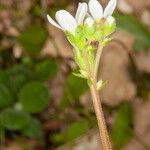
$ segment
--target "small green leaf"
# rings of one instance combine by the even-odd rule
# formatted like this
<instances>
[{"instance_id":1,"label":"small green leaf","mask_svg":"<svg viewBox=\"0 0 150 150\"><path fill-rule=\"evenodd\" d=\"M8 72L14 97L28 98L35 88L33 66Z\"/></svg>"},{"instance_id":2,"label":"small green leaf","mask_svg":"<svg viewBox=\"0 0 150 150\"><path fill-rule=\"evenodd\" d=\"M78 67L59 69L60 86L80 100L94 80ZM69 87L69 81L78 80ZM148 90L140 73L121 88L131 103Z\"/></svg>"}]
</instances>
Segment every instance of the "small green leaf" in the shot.
<instances>
[{"instance_id":1,"label":"small green leaf","mask_svg":"<svg viewBox=\"0 0 150 150\"><path fill-rule=\"evenodd\" d=\"M134 49L137 50L145 49L150 48L150 30L136 18L134 16L121 14L119 13L118 12L115 16L118 28L121 29L128 31L129 31L129 32L134 34L136 42L135 40L135 42Z\"/></svg>"},{"instance_id":2,"label":"small green leaf","mask_svg":"<svg viewBox=\"0 0 150 150\"><path fill-rule=\"evenodd\" d=\"M20 91L19 96L20 103L22 104L24 110L25 110L32 113L40 112L41 111L47 107L49 102L49 98L48 89L41 83L37 82L33 82L28 84Z\"/></svg>"},{"instance_id":3,"label":"small green leaf","mask_svg":"<svg viewBox=\"0 0 150 150\"><path fill-rule=\"evenodd\" d=\"M41 139L43 135L42 127L41 123L35 118L31 117L30 116L29 123L21 129L21 132L25 135L30 138L37 139Z\"/></svg>"},{"instance_id":4,"label":"small green leaf","mask_svg":"<svg viewBox=\"0 0 150 150\"><path fill-rule=\"evenodd\" d=\"M86 79L86 77L79 73L77 73L73 72L72 74L78 77Z\"/></svg>"},{"instance_id":5,"label":"small green leaf","mask_svg":"<svg viewBox=\"0 0 150 150\"><path fill-rule=\"evenodd\" d=\"M6 107L10 105L14 102L14 98L12 93L9 88L5 85L4 84L0 84L0 108L2 108Z\"/></svg>"},{"instance_id":6,"label":"small green leaf","mask_svg":"<svg viewBox=\"0 0 150 150\"><path fill-rule=\"evenodd\" d=\"M114 148L115 150L119 150L126 144L127 144L130 139L133 135L132 124L132 108L130 104L128 103L124 104L122 104L119 108L118 112L117 113L116 119L111 131L111 137L113 142Z\"/></svg>"},{"instance_id":7,"label":"small green leaf","mask_svg":"<svg viewBox=\"0 0 150 150\"><path fill-rule=\"evenodd\" d=\"M42 81L50 80L51 79L57 75L58 69L58 68L54 60L50 59L47 59L40 62L41 63L36 64L34 74L35 79Z\"/></svg>"},{"instance_id":8,"label":"small green leaf","mask_svg":"<svg viewBox=\"0 0 150 150\"><path fill-rule=\"evenodd\" d=\"M80 120L82 121L78 121L71 124L68 129L66 133L65 134L65 138L66 142L71 141L77 138L82 135L88 131L90 127L89 123L85 120Z\"/></svg>"},{"instance_id":9,"label":"small green leaf","mask_svg":"<svg viewBox=\"0 0 150 150\"><path fill-rule=\"evenodd\" d=\"M34 26L30 26L28 29L21 33L19 37L18 38L19 42L25 51L29 54L30 54L34 56L40 52L43 46L48 35L48 32L47 32L46 28L43 27L38 25L33 25Z\"/></svg>"},{"instance_id":10,"label":"small green leaf","mask_svg":"<svg viewBox=\"0 0 150 150\"><path fill-rule=\"evenodd\" d=\"M27 124L28 124L29 120L29 115L26 113L22 111L20 111L10 108L3 110L0 114L0 125L1 123L3 127L4 126L6 129L13 130L17 130L21 128Z\"/></svg>"}]
</instances>

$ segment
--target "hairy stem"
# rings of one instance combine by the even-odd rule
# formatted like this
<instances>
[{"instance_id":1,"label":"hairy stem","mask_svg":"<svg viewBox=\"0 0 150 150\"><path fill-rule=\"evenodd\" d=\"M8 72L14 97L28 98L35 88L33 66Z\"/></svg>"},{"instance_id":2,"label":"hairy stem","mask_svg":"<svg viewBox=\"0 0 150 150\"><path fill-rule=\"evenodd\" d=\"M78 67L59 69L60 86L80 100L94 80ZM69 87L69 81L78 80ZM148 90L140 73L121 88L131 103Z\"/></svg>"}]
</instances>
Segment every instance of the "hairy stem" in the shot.
<instances>
[{"instance_id":1,"label":"hairy stem","mask_svg":"<svg viewBox=\"0 0 150 150\"><path fill-rule=\"evenodd\" d=\"M105 150L112 150L111 145L109 138L109 137L106 125L104 116L101 103L100 101L100 97L98 92L97 89L96 84L94 81L93 83L90 87L90 89L92 97L94 107L96 115L97 121L98 122L99 130L102 142L103 148Z\"/></svg>"},{"instance_id":2,"label":"hairy stem","mask_svg":"<svg viewBox=\"0 0 150 150\"><path fill-rule=\"evenodd\" d=\"M101 103L99 93L97 89L97 77L99 65L101 55L103 47L99 44L98 52L97 53L95 63L95 67L93 71L91 71L90 65L88 59L88 53L86 50L84 54L84 59L87 71L87 73L89 77L89 79L93 80L92 81L92 84L90 86L90 90L92 98L95 111L98 124L100 134L102 142L103 148L105 150L112 150L110 141L106 125Z\"/></svg>"}]
</instances>

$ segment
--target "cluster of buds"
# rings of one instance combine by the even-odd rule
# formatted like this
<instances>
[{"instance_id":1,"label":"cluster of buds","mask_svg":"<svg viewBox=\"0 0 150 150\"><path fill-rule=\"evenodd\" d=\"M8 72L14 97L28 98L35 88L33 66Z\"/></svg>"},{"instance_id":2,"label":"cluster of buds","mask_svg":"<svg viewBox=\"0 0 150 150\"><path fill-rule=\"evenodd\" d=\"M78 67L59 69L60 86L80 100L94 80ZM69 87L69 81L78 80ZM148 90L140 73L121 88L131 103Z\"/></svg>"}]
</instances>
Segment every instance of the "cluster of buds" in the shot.
<instances>
[{"instance_id":1,"label":"cluster of buds","mask_svg":"<svg viewBox=\"0 0 150 150\"><path fill-rule=\"evenodd\" d=\"M55 16L57 21L57 22L52 19L48 14L47 16L48 20L51 24L60 29L63 30L67 37L67 38L74 48L73 50L75 58L75 60L78 65L80 69L78 76L85 78L89 80L93 80L92 79L87 70L87 68L84 55L87 53L87 57L90 68L90 70L94 70L94 63L96 47L95 46L97 42L101 44L103 47L107 45L111 40L111 34L115 31L116 25L116 23L114 17L112 17L113 12L116 6L117 0L110 0L104 11L101 5L98 1L99 0L90 0L88 4L84 3L79 3L77 11L75 17L73 17L70 13L65 10L61 10L57 11ZM101 82L101 86L103 83L105 82Z\"/></svg>"}]
</instances>

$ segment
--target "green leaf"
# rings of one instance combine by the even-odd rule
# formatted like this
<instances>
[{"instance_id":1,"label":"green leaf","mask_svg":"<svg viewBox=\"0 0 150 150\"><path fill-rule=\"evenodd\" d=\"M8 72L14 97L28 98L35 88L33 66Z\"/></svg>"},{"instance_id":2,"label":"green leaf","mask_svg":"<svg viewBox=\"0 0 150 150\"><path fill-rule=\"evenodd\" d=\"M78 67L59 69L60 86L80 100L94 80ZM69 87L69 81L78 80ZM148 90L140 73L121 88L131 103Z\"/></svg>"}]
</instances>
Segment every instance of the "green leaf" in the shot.
<instances>
[{"instance_id":1,"label":"green leaf","mask_svg":"<svg viewBox=\"0 0 150 150\"><path fill-rule=\"evenodd\" d=\"M9 88L5 85L4 84L0 84L0 108L2 108L6 107L10 105L14 102L14 98L12 93Z\"/></svg>"},{"instance_id":2,"label":"green leaf","mask_svg":"<svg viewBox=\"0 0 150 150\"><path fill-rule=\"evenodd\" d=\"M86 79L86 77L80 73L77 73L73 72L72 74L80 78L82 78Z\"/></svg>"},{"instance_id":3,"label":"green leaf","mask_svg":"<svg viewBox=\"0 0 150 150\"><path fill-rule=\"evenodd\" d=\"M111 137L113 142L114 148L116 150L120 150L124 145L128 143L128 142L133 135L132 126L132 108L130 104L126 103L127 104L122 104L119 108L118 112L117 113L116 119L111 131Z\"/></svg>"},{"instance_id":4,"label":"green leaf","mask_svg":"<svg viewBox=\"0 0 150 150\"><path fill-rule=\"evenodd\" d=\"M37 82L33 82L28 84L20 91L19 96L20 103L22 104L24 110L25 110L32 113L40 112L41 111L47 107L49 102L49 97L48 90L44 85L44 84Z\"/></svg>"},{"instance_id":5,"label":"green leaf","mask_svg":"<svg viewBox=\"0 0 150 150\"><path fill-rule=\"evenodd\" d=\"M136 42L135 40L135 42L134 49L137 50L145 49L150 48L150 32L147 27L143 24L136 18L134 16L121 14L119 13L118 12L115 16L118 28L121 29L129 31L129 32L134 34Z\"/></svg>"},{"instance_id":6,"label":"green leaf","mask_svg":"<svg viewBox=\"0 0 150 150\"><path fill-rule=\"evenodd\" d=\"M40 121L35 118L31 117L30 116L29 123L21 129L21 132L28 137L34 139L41 139L43 135L42 126Z\"/></svg>"},{"instance_id":7,"label":"green leaf","mask_svg":"<svg viewBox=\"0 0 150 150\"><path fill-rule=\"evenodd\" d=\"M34 56L40 52L43 46L48 35L48 33L46 29L46 28L43 27L38 25L32 25L34 26L30 26L28 29L21 33L19 37L18 38L19 42L23 48L27 53L32 55Z\"/></svg>"},{"instance_id":8,"label":"green leaf","mask_svg":"<svg viewBox=\"0 0 150 150\"><path fill-rule=\"evenodd\" d=\"M36 63L34 74L35 79L42 81L50 80L51 79L57 75L58 69L58 68L54 60L50 59L45 59L47 60L44 60L41 62L37 64Z\"/></svg>"},{"instance_id":9,"label":"green leaf","mask_svg":"<svg viewBox=\"0 0 150 150\"><path fill-rule=\"evenodd\" d=\"M68 105L79 101L76 100L79 100L80 96L84 94L88 89L87 80L82 78L80 78L76 76L71 73L68 77L68 79L66 87L64 93L64 97L60 105L60 108L58 109L64 109L64 107Z\"/></svg>"},{"instance_id":10,"label":"green leaf","mask_svg":"<svg viewBox=\"0 0 150 150\"><path fill-rule=\"evenodd\" d=\"M66 133L65 134L65 140L66 142L71 141L77 138L82 135L88 131L90 127L89 123L85 120L80 120L82 121L78 121L71 124L68 129Z\"/></svg>"},{"instance_id":11,"label":"green leaf","mask_svg":"<svg viewBox=\"0 0 150 150\"><path fill-rule=\"evenodd\" d=\"M87 83L85 79L79 78L75 76L72 74L70 74L68 78L68 82L67 85L70 92L72 96L76 99L77 99L83 94L87 91L88 87Z\"/></svg>"},{"instance_id":12,"label":"green leaf","mask_svg":"<svg viewBox=\"0 0 150 150\"><path fill-rule=\"evenodd\" d=\"M7 69L9 70L6 70L8 76L7 80L8 84L8 86L11 90L15 96L16 96L22 87L29 81L30 81L31 77L31 73L29 69L26 66L22 65L17 65L13 66L14 67Z\"/></svg>"},{"instance_id":13,"label":"green leaf","mask_svg":"<svg viewBox=\"0 0 150 150\"><path fill-rule=\"evenodd\" d=\"M29 120L29 115L26 113L22 111L17 110L10 108L3 110L0 114L0 124L2 124L2 127L3 125L6 129L13 130L17 130L21 128L27 124L28 124Z\"/></svg>"}]
</instances>

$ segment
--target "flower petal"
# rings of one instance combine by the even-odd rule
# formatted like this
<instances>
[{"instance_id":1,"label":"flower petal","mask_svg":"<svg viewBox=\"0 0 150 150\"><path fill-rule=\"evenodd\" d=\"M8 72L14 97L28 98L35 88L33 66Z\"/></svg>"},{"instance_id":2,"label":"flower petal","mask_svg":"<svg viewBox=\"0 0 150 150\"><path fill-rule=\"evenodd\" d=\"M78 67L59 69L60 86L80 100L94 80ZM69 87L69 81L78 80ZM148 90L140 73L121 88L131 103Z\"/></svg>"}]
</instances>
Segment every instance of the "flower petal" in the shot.
<instances>
[{"instance_id":1,"label":"flower petal","mask_svg":"<svg viewBox=\"0 0 150 150\"><path fill-rule=\"evenodd\" d=\"M80 2L79 2L76 14L75 19L77 20L78 17L80 13L82 3Z\"/></svg>"},{"instance_id":2,"label":"flower petal","mask_svg":"<svg viewBox=\"0 0 150 150\"><path fill-rule=\"evenodd\" d=\"M75 17L78 25L81 25L82 24L85 17L87 13L87 4L85 3L79 3L78 9L77 10L76 17Z\"/></svg>"},{"instance_id":3,"label":"flower petal","mask_svg":"<svg viewBox=\"0 0 150 150\"><path fill-rule=\"evenodd\" d=\"M50 23L54 26L62 30L62 29L52 18L48 15L47 14L47 18Z\"/></svg>"},{"instance_id":4,"label":"flower petal","mask_svg":"<svg viewBox=\"0 0 150 150\"><path fill-rule=\"evenodd\" d=\"M93 25L94 21L92 17L88 17L87 19L86 17L85 23L90 27Z\"/></svg>"},{"instance_id":5,"label":"flower petal","mask_svg":"<svg viewBox=\"0 0 150 150\"><path fill-rule=\"evenodd\" d=\"M59 10L56 14L56 19L59 24L60 24L63 29L64 30L68 31L74 34L77 26L77 23L74 17L68 12L64 10Z\"/></svg>"},{"instance_id":6,"label":"flower petal","mask_svg":"<svg viewBox=\"0 0 150 150\"><path fill-rule=\"evenodd\" d=\"M112 15L114 10L115 10L117 4L117 0L110 0L104 11L104 18L108 18L107 17Z\"/></svg>"},{"instance_id":7,"label":"flower petal","mask_svg":"<svg viewBox=\"0 0 150 150\"><path fill-rule=\"evenodd\" d=\"M90 0L89 3L89 10L92 16L95 20L99 20L100 19L103 17L103 9L100 3L96 0Z\"/></svg>"}]
</instances>

